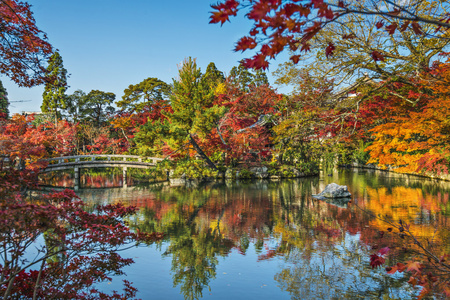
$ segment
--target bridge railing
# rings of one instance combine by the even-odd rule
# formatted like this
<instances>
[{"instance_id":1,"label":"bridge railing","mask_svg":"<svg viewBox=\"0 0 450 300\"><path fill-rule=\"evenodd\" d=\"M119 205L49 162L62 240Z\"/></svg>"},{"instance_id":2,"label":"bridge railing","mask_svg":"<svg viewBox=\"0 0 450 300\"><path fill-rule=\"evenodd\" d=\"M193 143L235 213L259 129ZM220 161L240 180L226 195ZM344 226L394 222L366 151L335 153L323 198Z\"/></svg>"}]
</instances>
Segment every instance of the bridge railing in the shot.
<instances>
[{"instance_id":1,"label":"bridge railing","mask_svg":"<svg viewBox=\"0 0 450 300\"><path fill-rule=\"evenodd\" d=\"M102 161L108 162L109 161L117 161L140 162L146 162L157 163L164 160L163 158L149 157L143 157L131 155L118 155L96 154L91 155L85 155L69 156L50 158L44 160L49 162L49 165L53 165L74 162Z\"/></svg>"}]
</instances>

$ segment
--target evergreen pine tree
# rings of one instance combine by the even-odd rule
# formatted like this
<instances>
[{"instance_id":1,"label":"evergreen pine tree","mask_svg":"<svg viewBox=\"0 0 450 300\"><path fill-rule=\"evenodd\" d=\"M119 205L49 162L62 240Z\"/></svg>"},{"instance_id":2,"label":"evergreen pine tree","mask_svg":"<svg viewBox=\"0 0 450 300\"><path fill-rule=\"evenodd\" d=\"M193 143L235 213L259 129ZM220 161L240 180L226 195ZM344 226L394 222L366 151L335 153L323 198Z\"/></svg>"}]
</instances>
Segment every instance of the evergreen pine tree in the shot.
<instances>
[{"instance_id":1,"label":"evergreen pine tree","mask_svg":"<svg viewBox=\"0 0 450 300\"><path fill-rule=\"evenodd\" d=\"M127 89L124 90L124 96L122 96L122 100L116 102L116 105L124 111L135 112L139 112L147 106L149 107L156 102L165 100L169 97L171 90L171 86L161 80L157 78L148 78L137 84L133 85L129 85Z\"/></svg>"},{"instance_id":2,"label":"evergreen pine tree","mask_svg":"<svg viewBox=\"0 0 450 300\"><path fill-rule=\"evenodd\" d=\"M111 105L114 103L116 96L113 92L107 92L96 90L91 90L87 95L83 97L82 102L82 111L79 112L81 118L89 121L98 127L104 125L109 117L115 113L115 108Z\"/></svg>"},{"instance_id":3,"label":"evergreen pine tree","mask_svg":"<svg viewBox=\"0 0 450 300\"><path fill-rule=\"evenodd\" d=\"M43 112L54 114L56 123L61 114L58 110L62 110L67 108L67 97L65 93L68 87L67 84L67 71L64 67L62 58L58 52L55 52L50 58L46 73L48 80L45 86L43 97L43 102L41 106L42 113Z\"/></svg>"},{"instance_id":4,"label":"evergreen pine tree","mask_svg":"<svg viewBox=\"0 0 450 300\"><path fill-rule=\"evenodd\" d=\"M225 78L224 73L217 69L216 65L212 62L207 66L207 68L204 75L203 75L201 80L202 80L204 84L212 89L215 89L219 84L225 82Z\"/></svg>"},{"instance_id":5,"label":"evergreen pine tree","mask_svg":"<svg viewBox=\"0 0 450 300\"><path fill-rule=\"evenodd\" d=\"M174 112L167 116L172 136L177 138L179 142L185 142L187 139L201 158L213 169L218 169L215 165L203 151L196 142L195 137L201 138L210 133L216 122L224 112L226 108L214 105L215 95L215 86L211 86L211 81L220 78L220 73L214 66L210 64L210 68L207 76L202 76L201 70L197 65L195 60L189 57L183 63L179 71L179 78L173 81L173 85L171 101L171 106Z\"/></svg>"},{"instance_id":6,"label":"evergreen pine tree","mask_svg":"<svg viewBox=\"0 0 450 300\"><path fill-rule=\"evenodd\" d=\"M238 67L234 66L231 70L229 76L231 83L239 88L244 91L250 91L250 86L260 86L264 85L269 84L268 79L266 73L262 70L258 70L253 73L248 69L241 63L240 63Z\"/></svg>"},{"instance_id":7,"label":"evergreen pine tree","mask_svg":"<svg viewBox=\"0 0 450 300\"><path fill-rule=\"evenodd\" d=\"M5 87L3 85L1 81L0 82L0 113L2 113L6 114L7 119L9 116L9 108L8 110L9 102L7 96L8 94Z\"/></svg>"},{"instance_id":8,"label":"evergreen pine tree","mask_svg":"<svg viewBox=\"0 0 450 300\"><path fill-rule=\"evenodd\" d=\"M251 83L253 79L253 76L247 68L246 68L241 64L240 63L238 67L234 66L231 70L229 76L233 85L238 86L241 90L248 91Z\"/></svg>"},{"instance_id":9,"label":"evergreen pine tree","mask_svg":"<svg viewBox=\"0 0 450 300\"><path fill-rule=\"evenodd\" d=\"M86 115L85 112L85 103L87 102L86 97L86 93L81 90L76 90L72 95L68 95L66 109L68 118L75 122L81 121L84 116Z\"/></svg>"},{"instance_id":10,"label":"evergreen pine tree","mask_svg":"<svg viewBox=\"0 0 450 300\"><path fill-rule=\"evenodd\" d=\"M204 152L199 145L197 141L201 140L207 136L216 125L217 122L225 112L226 108L214 104L215 98L215 86L214 82L220 81L221 73L211 64L209 70L204 77L194 59L188 57L183 63L179 70L179 77L173 81L172 93L170 99L171 110L164 113L166 118L163 122L149 122L143 125L140 130L136 135L136 142L144 149L151 149L152 146L159 142L169 146L174 149L178 149L190 144L201 158L206 162L211 169L217 170L216 166Z\"/></svg>"}]
</instances>

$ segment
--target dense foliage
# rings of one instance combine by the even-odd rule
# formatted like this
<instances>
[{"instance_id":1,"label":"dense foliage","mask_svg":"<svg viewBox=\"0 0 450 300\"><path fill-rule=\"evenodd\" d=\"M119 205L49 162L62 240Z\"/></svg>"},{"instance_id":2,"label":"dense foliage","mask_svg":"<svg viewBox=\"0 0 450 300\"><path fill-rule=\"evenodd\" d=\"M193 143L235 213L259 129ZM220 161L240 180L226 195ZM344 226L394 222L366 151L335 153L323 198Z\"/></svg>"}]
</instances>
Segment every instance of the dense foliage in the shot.
<instances>
[{"instance_id":1,"label":"dense foliage","mask_svg":"<svg viewBox=\"0 0 450 300\"><path fill-rule=\"evenodd\" d=\"M199 179L236 171L244 178L255 176L250 168L269 168L268 175L289 177L316 174L320 166L331 167L336 164L371 163L400 172L444 176L449 174L450 105L449 100L450 64L447 60L449 19L448 4L444 1L354 1L224 0L212 6L211 23L225 23L240 10L248 10L247 17L254 25L249 34L238 41L234 50L243 51L258 48L255 56L241 62L230 70L228 78L212 63L202 72L195 59L189 57L180 65L178 76L170 85L153 76L128 87L119 101L113 93L95 90L86 93L79 90L66 96L67 76L61 57L46 40L45 34L37 28L28 4L13 0L0 1L1 28L0 53L0 70L22 87L45 83L41 116L8 115L7 91L0 84L0 223L1 259L0 290L5 298L39 298L43 295L75 299L97 298L126 299L134 296L135 290L126 282L125 295L106 295L90 287L93 283L108 280L110 274L121 274L120 268L132 262L116 254L122 245L157 240L159 235L132 232L123 221L134 209L116 205L96 208L94 212L88 212L72 192L55 193L33 199L25 197L24 190L35 188L39 171L45 164L44 158L76 154L109 154L124 153L167 157L161 168L174 170L174 175ZM275 73L278 83L293 86L293 93L284 96L270 86L265 71L269 59L286 50L291 52L290 62L281 65ZM422 282L426 292L432 290L434 285L426 285L421 265L416 261L390 268L389 272L409 270L413 273L412 283ZM179 269L192 265L192 248L180 253L175 245L169 250L179 257ZM373 267L381 265L388 250L384 248L371 258ZM33 260L25 259L24 255L38 239L42 240ZM191 284L192 279L180 274L175 283ZM214 255L203 254L207 265L214 265ZM207 234L186 239L211 239ZM397 229L410 230L400 222ZM445 267L444 260L435 263Z\"/></svg>"}]
</instances>

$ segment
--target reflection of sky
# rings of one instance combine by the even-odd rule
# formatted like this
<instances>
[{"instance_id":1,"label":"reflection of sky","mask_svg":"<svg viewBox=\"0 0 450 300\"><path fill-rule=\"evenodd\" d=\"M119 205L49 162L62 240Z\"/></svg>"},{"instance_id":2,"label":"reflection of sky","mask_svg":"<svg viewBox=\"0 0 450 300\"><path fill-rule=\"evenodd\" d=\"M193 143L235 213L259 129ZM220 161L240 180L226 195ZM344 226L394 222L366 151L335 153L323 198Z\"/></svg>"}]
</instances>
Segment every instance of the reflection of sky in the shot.
<instances>
[{"instance_id":1,"label":"reflection of sky","mask_svg":"<svg viewBox=\"0 0 450 300\"><path fill-rule=\"evenodd\" d=\"M258 254L253 243L251 243L245 255L240 254L238 250L234 249L225 257L219 258L216 270L216 278L210 281L210 291L207 287L203 289L203 299L290 299L289 293L281 291L274 279L275 274L286 264L281 257L262 261L258 261ZM155 246L134 248L122 253L124 257L132 257L136 263L124 269L127 275L125 279L132 281L134 286L139 290L137 297L143 299L183 299L178 287L173 286L171 267L172 255L162 256L168 246L167 242L159 249ZM119 290L121 281L114 279L112 284L103 284L107 290Z\"/></svg>"}]
</instances>

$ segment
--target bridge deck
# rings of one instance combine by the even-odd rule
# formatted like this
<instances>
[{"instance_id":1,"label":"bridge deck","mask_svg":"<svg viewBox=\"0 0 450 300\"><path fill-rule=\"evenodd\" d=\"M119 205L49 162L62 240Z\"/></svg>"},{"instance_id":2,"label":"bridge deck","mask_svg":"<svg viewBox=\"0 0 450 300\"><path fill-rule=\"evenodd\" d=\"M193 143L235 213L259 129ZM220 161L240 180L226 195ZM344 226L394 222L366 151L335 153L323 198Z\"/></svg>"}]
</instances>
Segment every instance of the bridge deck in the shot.
<instances>
[{"instance_id":1,"label":"bridge deck","mask_svg":"<svg viewBox=\"0 0 450 300\"><path fill-rule=\"evenodd\" d=\"M117 167L144 168L155 167L157 163L163 160L162 158L148 157L143 157L128 155L80 155L76 156L69 156L46 159L50 164L42 171L47 172L76 168L84 168L107 167Z\"/></svg>"}]
</instances>

